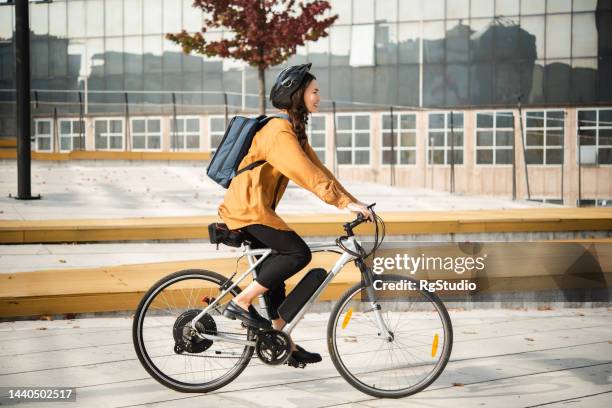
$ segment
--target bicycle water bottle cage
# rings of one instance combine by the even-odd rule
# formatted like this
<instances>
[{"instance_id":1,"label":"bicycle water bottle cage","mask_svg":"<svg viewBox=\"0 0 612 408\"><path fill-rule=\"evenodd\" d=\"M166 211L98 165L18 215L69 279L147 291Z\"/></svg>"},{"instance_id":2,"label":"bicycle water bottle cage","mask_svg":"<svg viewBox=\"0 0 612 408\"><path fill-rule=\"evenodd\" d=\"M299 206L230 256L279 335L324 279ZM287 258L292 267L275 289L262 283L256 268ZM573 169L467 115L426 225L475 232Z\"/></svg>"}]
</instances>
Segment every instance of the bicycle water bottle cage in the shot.
<instances>
[{"instance_id":1,"label":"bicycle water bottle cage","mask_svg":"<svg viewBox=\"0 0 612 408\"><path fill-rule=\"evenodd\" d=\"M208 225L209 238L211 243L216 244L218 250L219 244L223 244L234 247L240 247L245 238L244 234L239 230L230 230L225 223L213 223Z\"/></svg>"}]
</instances>

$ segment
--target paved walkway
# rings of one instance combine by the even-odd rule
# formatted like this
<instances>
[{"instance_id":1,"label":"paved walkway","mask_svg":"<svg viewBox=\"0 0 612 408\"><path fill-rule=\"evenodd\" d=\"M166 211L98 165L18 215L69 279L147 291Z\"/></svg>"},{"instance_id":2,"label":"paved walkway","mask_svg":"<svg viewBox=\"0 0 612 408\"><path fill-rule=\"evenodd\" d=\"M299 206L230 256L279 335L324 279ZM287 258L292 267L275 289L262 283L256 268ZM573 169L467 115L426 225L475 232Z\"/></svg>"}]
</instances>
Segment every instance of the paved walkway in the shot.
<instances>
[{"instance_id":1,"label":"paved walkway","mask_svg":"<svg viewBox=\"0 0 612 408\"><path fill-rule=\"evenodd\" d=\"M119 317L53 321L28 321L0 324L0 383L4 386L77 386L77 402L65 406L74 407L166 407L189 406L224 407L334 407L339 406L372 407L606 407L612 406L612 314L609 309L562 309L545 311L511 311L507 310L451 311L454 328L455 340L451 361L440 378L426 390L416 395L398 400L383 400L372 398L354 389L339 376L328 355L325 340L325 331L328 314L307 314L292 336L300 345L323 354L323 362L302 369L264 366L256 358L233 383L210 394L181 394L165 388L149 377L136 358L131 341L131 319ZM36 403L22 406L40 407L45 405ZM55 403L49 406L57 407L65 404Z\"/></svg>"},{"instance_id":2,"label":"paved walkway","mask_svg":"<svg viewBox=\"0 0 612 408\"><path fill-rule=\"evenodd\" d=\"M210 180L205 173L205 163L198 165L181 163L155 164L140 162L121 164L111 162L67 163L32 162L32 195L42 194L42 200L20 201L7 196L17 194L17 174L15 161L0 160L0 220L27 220L87 218L159 217L176 216L215 215L226 191ZM513 202L509 198L452 195L446 192L396 187L371 183L345 182L345 187L360 200L368 203L377 202L376 211L412 211L527 208L553 206L532 202L521 201ZM326 204L311 193L291 183L278 207L279 214L344 213L334 207Z\"/></svg>"}]
</instances>

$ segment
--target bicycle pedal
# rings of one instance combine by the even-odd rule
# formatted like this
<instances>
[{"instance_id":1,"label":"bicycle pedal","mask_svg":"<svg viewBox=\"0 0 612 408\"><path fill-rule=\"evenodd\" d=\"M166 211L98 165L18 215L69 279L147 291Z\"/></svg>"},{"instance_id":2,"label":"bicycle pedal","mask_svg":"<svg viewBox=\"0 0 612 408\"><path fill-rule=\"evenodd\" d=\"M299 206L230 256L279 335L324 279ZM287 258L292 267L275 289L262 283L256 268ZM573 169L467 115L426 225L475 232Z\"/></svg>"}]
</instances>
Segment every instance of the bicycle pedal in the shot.
<instances>
[{"instance_id":1,"label":"bicycle pedal","mask_svg":"<svg viewBox=\"0 0 612 408\"><path fill-rule=\"evenodd\" d=\"M288 365L295 368L300 368L304 369L306 365L306 363L296 361L295 359L289 358L286 363Z\"/></svg>"}]
</instances>

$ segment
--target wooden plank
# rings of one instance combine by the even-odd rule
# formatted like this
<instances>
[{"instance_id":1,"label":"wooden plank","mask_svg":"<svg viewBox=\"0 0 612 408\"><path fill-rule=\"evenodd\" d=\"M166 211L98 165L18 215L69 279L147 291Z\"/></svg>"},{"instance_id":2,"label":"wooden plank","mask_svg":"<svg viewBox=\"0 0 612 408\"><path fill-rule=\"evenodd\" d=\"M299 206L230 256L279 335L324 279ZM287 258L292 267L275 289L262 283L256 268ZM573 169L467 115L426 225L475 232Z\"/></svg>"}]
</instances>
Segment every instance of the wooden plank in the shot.
<instances>
[{"instance_id":1,"label":"wooden plank","mask_svg":"<svg viewBox=\"0 0 612 408\"><path fill-rule=\"evenodd\" d=\"M201 151L199 152L136 152L114 151L72 151L67 153L45 152L32 152L32 160L49 161L91 160L126 160L131 161L135 160L140 161L154 160L167 161L205 161L210 160L210 152ZM0 159L16 159L16 150L0 150Z\"/></svg>"},{"instance_id":2,"label":"wooden plank","mask_svg":"<svg viewBox=\"0 0 612 408\"><path fill-rule=\"evenodd\" d=\"M389 212L379 213L385 222L387 235L511 232L543 232L566 231L612 231L612 209L604 208L567 208L560 210L537 209L470 211ZM196 217L174 217L107 219L23 220L0 221L0 243L76 242L131 240L186 239L208 239L207 225L220 220L216 215ZM302 236L327 236L336 237L343 234L342 224L352 219L352 214L318 214L316 215L287 215L283 217L290 227ZM369 223L362 225L356 230L358 234L374 235L374 225Z\"/></svg>"}]
</instances>

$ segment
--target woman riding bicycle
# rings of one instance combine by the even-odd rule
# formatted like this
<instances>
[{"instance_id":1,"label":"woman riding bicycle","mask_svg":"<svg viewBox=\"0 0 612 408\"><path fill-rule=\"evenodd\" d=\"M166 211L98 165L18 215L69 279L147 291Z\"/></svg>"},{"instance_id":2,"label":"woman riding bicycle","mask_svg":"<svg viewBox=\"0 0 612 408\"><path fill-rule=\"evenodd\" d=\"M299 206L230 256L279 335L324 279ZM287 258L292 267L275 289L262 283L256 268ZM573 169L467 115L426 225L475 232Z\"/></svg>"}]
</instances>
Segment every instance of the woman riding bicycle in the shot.
<instances>
[{"instance_id":1,"label":"woman riding bicycle","mask_svg":"<svg viewBox=\"0 0 612 408\"><path fill-rule=\"evenodd\" d=\"M246 325L265 329L270 328L270 322L259 314L251 304L254 299L263 294L269 306L268 314L275 330L281 330L286 323L276 311L285 298L285 280L297 273L309 264L312 256L309 248L302 238L276 214L275 209L290 180L313 193L325 202L340 209L346 208L355 213L360 213L374 221L373 215L366 205L351 195L321 162L308 142L306 128L309 113L317 112L320 99L316 78L309 71L311 63L289 67L280 72L270 94L271 103L288 116L288 120L281 118L272 118L256 135L248 152L238 167L242 168L258 160L266 160L265 164L239 174L232 181L218 210L218 214L231 230L240 229L248 236L252 248L269 248L276 250L258 266L258 277L237 296L229 302L224 312L226 316L241 319ZM321 361L320 354L308 352L292 342L292 360L303 363L313 363Z\"/></svg>"}]
</instances>

